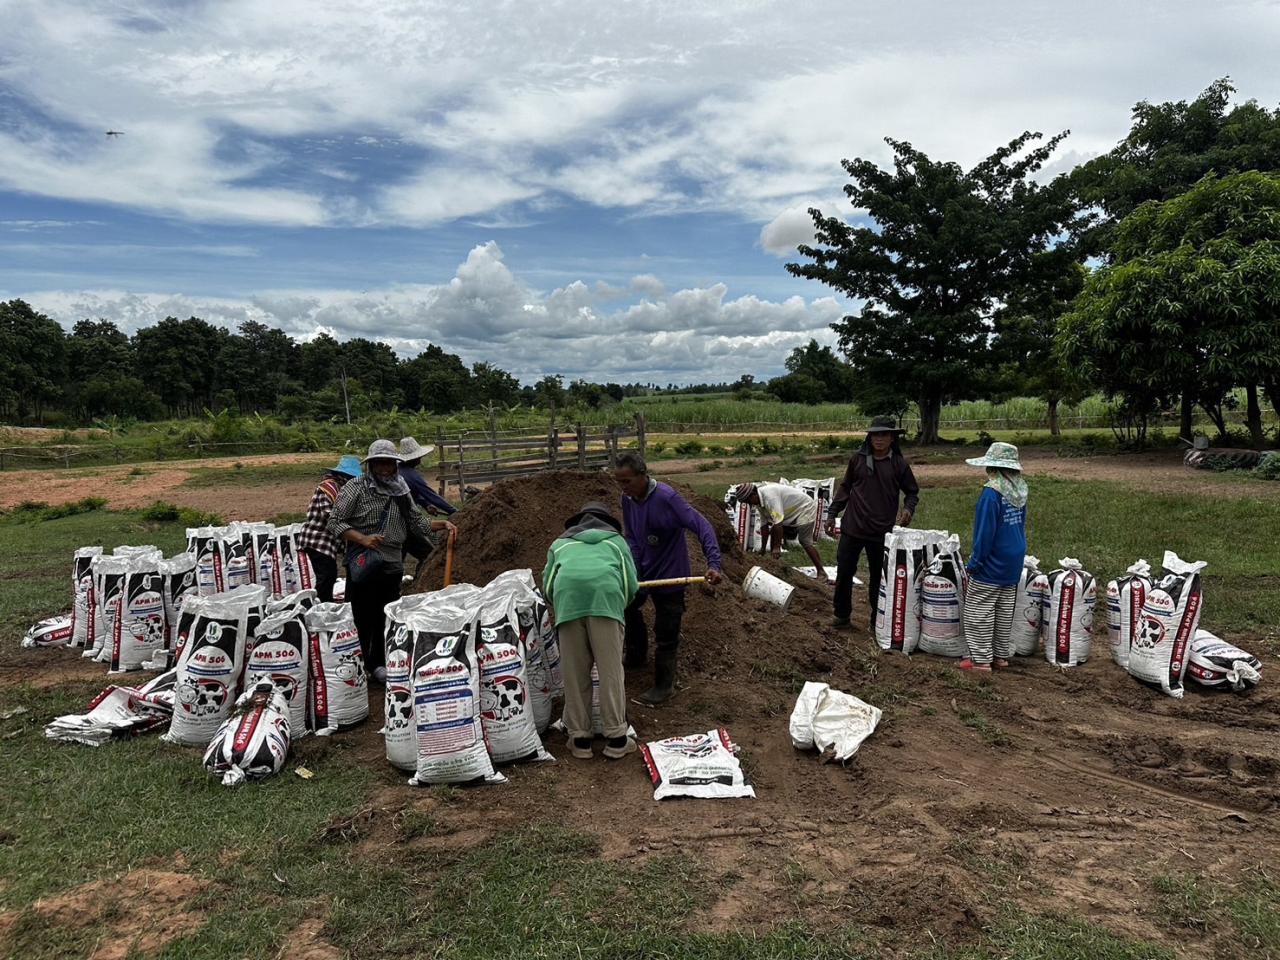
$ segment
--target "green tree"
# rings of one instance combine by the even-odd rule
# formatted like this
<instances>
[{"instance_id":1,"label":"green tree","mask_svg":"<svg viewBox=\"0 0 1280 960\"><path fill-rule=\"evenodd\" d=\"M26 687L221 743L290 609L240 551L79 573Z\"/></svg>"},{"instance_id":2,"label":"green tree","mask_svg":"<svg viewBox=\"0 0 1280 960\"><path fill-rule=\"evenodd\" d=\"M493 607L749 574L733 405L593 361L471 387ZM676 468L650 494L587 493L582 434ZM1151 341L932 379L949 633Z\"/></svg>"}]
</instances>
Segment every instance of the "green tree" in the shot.
<instances>
[{"instance_id":1,"label":"green tree","mask_svg":"<svg viewBox=\"0 0 1280 960\"><path fill-rule=\"evenodd\" d=\"M401 362L391 347L384 343L359 337L341 343L339 373L345 372L346 378L358 380L364 392L375 409L385 409L405 402L401 384Z\"/></svg>"},{"instance_id":2,"label":"green tree","mask_svg":"<svg viewBox=\"0 0 1280 960\"><path fill-rule=\"evenodd\" d=\"M1222 177L1207 176L1186 193L1165 202L1147 202L1123 220L1114 233L1113 262L1091 275L1072 312L1064 318L1059 347L1064 361L1086 368L1111 395L1119 395L1134 409L1191 396L1215 417L1220 433L1226 434L1221 411L1224 395L1234 386L1246 387L1249 428L1255 445L1263 442L1258 387L1264 387L1280 415L1280 175L1251 172Z\"/></svg>"},{"instance_id":3,"label":"green tree","mask_svg":"<svg viewBox=\"0 0 1280 960\"><path fill-rule=\"evenodd\" d=\"M1017 395L1040 397L1046 404L1051 436L1060 436L1059 404L1079 402L1089 391L1089 383L1075 367L1057 362L1055 351L1060 320L1071 308L1084 283L1087 271L1063 249L1054 249L1043 256L1056 258L1056 265L1046 264L1039 283L1015 291L996 312L994 319L995 342L994 347L998 370L993 386L993 395Z\"/></svg>"},{"instance_id":4,"label":"green tree","mask_svg":"<svg viewBox=\"0 0 1280 960\"><path fill-rule=\"evenodd\" d=\"M788 375L769 382L768 390L786 401L784 394L795 396L803 395L811 396L815 393L809 383L816 382L819 386L816 399L787 401L813 403L824 402L847 402L853 395L855 388L855 372L849 364L841 360L829 346L820 346L814 338L807 345L793 349L784 362Z\"/></svg>"},{"instance_id":5,"label":"green tree","mask_svg":"<svg viewBox=\"0 0 1280 960\"><path fill-rule=\"evenodd\" d=\"M535 405L542 408L559 410L565 406L567 397L562 375L546 375L533 386Z\"/></svg>"},{"instance_id":6,"label":"green tree","mask_svg":"<svg viewBox=\"0 0 1280 960\"><path fill-rule=\"evenodd\" d=\"M1268 110L1252 100L1230 107L1230 99L1236 89L1226 77L1212 83L1195 100L1158 103L1140 102L1133 106L1131 132L1110 151L1079 166L1070 175L1071 183L1083 204L1098 207L1102 215L1089 229L1085 244L1091 253L1106 255L1117 224L1146 201L1167 200L1186 191L1208 173L1223 175L1251 170L1280 170L1280 110Z\"/></svg>"},{"instance_id":7,"label":"green tree","mask_svg":"<svg viewBox=\"0 0 1280 960\"><path fill-rule=\"evenodd\" d=\"M799 252L813 262L786 264L791 274L817 280L862 303L860 311L832 325L857 378L855 399L865 409L878 409L891 401L911 396L920 408L922 442L936 442L943 403L982 394L993 364L989 343L993 309L1009 292L1031 285L1053 238L1075 226L1075 207L1063 180L1044 187L1031 179L1067 134L1063 133L1034 148L1027 147L1041 135L1026 132L967 171L955 163L934 161L908 143L886 139L895 154L892 171L862 159L841 161L852 182L844 188L852 206L875 225L853 224L811 209L818 246L800 245Z\"/></svg>"},{"instance_id":8,"label":"green tree","mask_svg":"<svg viewBox=\"0 0 1280 960\"><path fill-rule=\"evenodd\" d=\"M517 402L520 396L520 386L518 381L509 373L492 364L485 362L478 362L472 365L471 374L472 388L476 401L481 404L497 404L509 406Z\"/></svg>"},{"instance_id":9,"label":"green tree","mask_svg":"<svg viewBox=\"0 0 1280 960\"><path fill-rule=\"evenodd\" d=\"M59 396L66 377L66 334L57 322L35 310L24 301L16 299L0 304L0 413L24 421L33 416L42 423L47 405Z\"/></svg>"},{"instance_id":10,"label":"green tree","mask_svg":"<svg viewBox=\"0 0 1280 960\"><path fill-rule=\"evenodd\" d=\"M172 416L191 416L215 405L214 397L220 390L234 388L232 384L218 383L218 359L231 332L195 317L180 321L171 316L150 327L137 330L132 339L135 366L134 376L151 385Z\"/></svg>"},{"instance_id":11,"label":"green tree","mask_svg":"<svg viewBox=\"0 0 1280 960\"><path fill-rule=\"evenodd\" d=\"M479 405L472 391L473 384L471 373L458 355L448 353L438 346L432 344L415 358L403 365L402 376L407 406L425 409L435 413L445 413L460 410L469 405Z\"/></svg>"},{"instance_id":12,"label":"green tree","mask_svg":"<svg viewBox=\"0 0 1280 960\"><path fill-rule=\"evenodd\" d=\"M815 404L823 402L827 397L827 384L807 372L793 372L768 381L766 390L780 401L790 403Z\"/></svg>"}]
</instances>

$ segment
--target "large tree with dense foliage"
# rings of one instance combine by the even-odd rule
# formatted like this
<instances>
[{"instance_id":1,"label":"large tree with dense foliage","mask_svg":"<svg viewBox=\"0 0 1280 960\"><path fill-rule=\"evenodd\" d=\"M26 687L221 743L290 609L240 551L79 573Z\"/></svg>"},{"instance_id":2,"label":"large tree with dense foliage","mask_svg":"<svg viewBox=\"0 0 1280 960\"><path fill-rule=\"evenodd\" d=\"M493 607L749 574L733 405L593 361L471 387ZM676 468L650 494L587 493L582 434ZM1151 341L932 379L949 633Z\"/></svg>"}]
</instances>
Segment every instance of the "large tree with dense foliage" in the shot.
<instances>
[{"instance_id":1,"label":"large tree with dense foliage","mask_svg":"<svg viewBox=\"0 0 1280 960\"><path fill-rule=\"evenodd\" d=\"M42 421L46 406L59 395L66 376L64 334L56 321L36 311L24 301L16 299L0 304L0 413L24 419L32 415Z\"/></svg>"},{"instance_id":2,"label":"large tree with dense foliage","mask_svg":"<svg viewBox=\"0 0 1280 960\"><path fill-rule=\"evenodd\" d=\"M1144 204L1119 223L1113 239L1113 263L1094 272L1062 325L1060 348L1064 361L1085 369L1107 390L1141 412L1179 396L1192 397L1215 416L1221 433L1226 429L1220 413L1223 395L1234 386L1246 388L1248 426L1255 444L1263 442L1258 388L1264 388L1280 414L1280 175L1251 172L1222 177L1207 176L1186 193L1169 200Z\"/></svg>"},{"instance_id":3,"label":"large tree with dense foliage","mask_svg":"<svg viewBox=\"0 0 1280 960\"><path fill-rule=\"evenodd\" d=\"M1131 132L1110 151L1077 167L1069 176L1073 187L1083 204L1097 208L1102 214L1087 233L1086 244L1091 252L1107 256L1116 224L1146 202L1168 200L1186 191L1207 174L1225 175L1252 170L1280 170L1280 110L1269 110L1250 100L1231 107L1230 100L1235 89L1227 77L1217 80L1192 101L1140 102L1133 106Z\"/></svg>"},{"instance_id":4,"label":"large tree with dense foliage","mask_svg":"<svg viewBox=\"0 0 1280 960\"><path fill-rule=\"evenodd\" d=\"M862 303L859 312L833 324L841 349L856 373L856 401L884 405L909 397L919 405L923 442L936 442L941 408L947 402L979 396L985 391L994 360L990 346L992 314L1003 298L1036 282L1045 251L1074 224L1075 207L1063 180L1042 186L1032 179L1067 134L1031 146L1041 135L1026 132L966 171L957 163L935 161L905 142L887 139L894 155L893 169L885 170L867 159L841 161L852 182L844 188L860 223L810 210L818 243L797 248L811 262L786 264L791 274L817 280Z\"/></svg>"},{"instance_id":5,"label":"large tree with dense foliage","mask_svg":"<svg viewBox=\"0 0 1280 960\"><path fill-rule=\"evenodd\" d=\"M855 376L853 368L837 356L830 346L820 345L812 338L806 345L794 348L783 363L788 373L768 382L767 391L785 402L813 403L826 402L849 402L855 391Z\"/></svg>"}]
</instances>

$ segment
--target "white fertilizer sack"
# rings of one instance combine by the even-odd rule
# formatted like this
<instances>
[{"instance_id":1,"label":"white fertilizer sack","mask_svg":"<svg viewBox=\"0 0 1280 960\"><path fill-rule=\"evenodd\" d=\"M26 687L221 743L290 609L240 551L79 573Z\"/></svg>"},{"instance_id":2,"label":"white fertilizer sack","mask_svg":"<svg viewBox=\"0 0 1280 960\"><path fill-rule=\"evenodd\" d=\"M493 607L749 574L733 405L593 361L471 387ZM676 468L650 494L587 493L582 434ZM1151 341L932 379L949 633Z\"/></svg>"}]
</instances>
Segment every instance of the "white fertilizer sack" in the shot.
<instances>
[{"instance_id":1,"label":"white fertilizer sack","mask_svg":"<svg viewBox=\"0 0 1280 960\"><path fill-rule=\"evenodd\" d=\"M94 618L96 613L93 590L92 559L102 555L102 547L80 547L74 552L72 577L73 587L72 636L68 642L71 647L84 647L91 644L94 631Z\"/></svg>"},{"instance_id":2,"label":"white fertilizer sack","mask_svg":"<svg viewBox=\"0 0 1280 960\"><path fill-rule=\"evenodd\" d=\"M525 664L529 707L537 733L544 733L549 727L556 690L554 686L554 674L558 664L558 649L554 668L544 639L549 629L554 638L555 629L545 602L535 586L532 571L524 569L503 572L495 578L479 593L483 598L509 596L513 602Z\"/></svg>"},{"instance_id":3,"label":"white fertilizer sack","mask_svg":"<svg viewBox=\"0 0 1280 960\"><path fill-rule=\"evenodd\" d=\"M282 691L267 680L253 686L237 701L233 715L216 733L205 752L203 764L211 775L220 776L223 786L237 786L246 781L264 779L279 772L285 763L291 742L290 712Z\"/></svg>"},{"instance_id":4,"label":"white fertilizer sack","mask_svg":"<svg viewBox=\"0 0 1280 960\"><path fill-rule=\"evenodd\" d=\"M189 599L184 619L185 633L180 631L174 693L174 711L166 741L190 746L206 746L229 715L234 703L243 668L250 621L250 610L256 600L260 611L261 595L250 589Z\"/></svg>"},{"instance_id":5,"label":"white fertilizer sack","mask_svg":"<svg viewBox=\"0 0 1280 960\"><path fill-rule=\"evenodd\" d=\"M954 658L967 657L967 648L963 633L963 608L966 585L966 573L957 535L951 535L941 546L940 551L932 560L920 582L921 604L920 650L935 655Z\"/></svg>"},{"instance_id":6,"label":"white fertilizer sack","mask_svg":"<svg viewBox=\"0 0 1280 960\"><path fill-rule=\"evenodd\" d=\"M86 713L58 716L45 727L45 736L53 740L79 743L92 746L156 729L168 723L172 712L172 694L173 672L168 672L139 687L109 686L88 705Z\"/></svg>"},{"instance_id":7,"label":"white fertilizer sack","mask_svg":"<svg viewBox=\"0 0 1280 960\"><path fill-rule=\"evenodd\" d=\"M874 732L882 715L881 710L851 695L828 687L820 695L811 719L813 744L826 760L846 762L857 752L861 744Z\"/></svg>"},{"instance_id":8,"label":"white fertilizer sack","mask_svg":"<svg viewBox=\"0 0 1280 960\"><path fill-rule=\"evenodd\" d=\"M244 687L247 691L265 681L273 684L285 700L294 739L300 738L305 734L308 712L307 708L310 641L302 610L297 608L279 612L262 620L256 628L246 660Z\"/></svg>"},{"instance_id":9,"label":"white fertilizer sack","mask_svg":"<svg viewBox=\"0 0 1280 960\"><path fill-rule=\"evenodd\" d=\"M119 609L125 575L132 565L129 557L112 555L91 558L91 568L94 581L93 591L96 609L93 619L93 640L86 648L82 656L105 662L110 656L110 644L116 615Z\"/></svg>"},{"instance_id":10,"label":"white fertilizer sack","mask_svg":"<svg viewBox=\"0 0 1280 960\"><path fill-rule=\"evenodd\" d=\"M1107 588L1107 611L1108 637L1113 659L1117 664L1127 669L1129 654L1133 641L1143 622L1143 609L1152 587L1150 563L1141 559L1128 568L1125 575L1109 582Z\"/></svg>"},{"instance_id":11,"label":"white fertilizer sack","mask_svg":"<svg viewBox=\"0 0 1280 960\"><path fill-rule=\"evenodd\" d=\"M188 552L195 555L197 587L200 595L207 596L224 591L225 585L222 554L219 542L220 537L225 533L225 528L218 526L206 526L195 528L187 528Z\"/></svg>"},{"instance_id":12,"label":"white fertilizer sack","mask_svg":"<svg viewBox=\"0 0 1280 960\"><path fill-rule=\"evenodd\" d=\"M810 749L814 748L813 731L813 716L821 696L829 687L827 683L813 682L806 682L797 698L789 723L789 734L794 747L798 749Z\"/></svg>"},{"instance_id":13,"label":"white fertilizer sack","mask_svg":"<svg viewBox=\"0 0 1280 960\"><path fill-rule=\"evenodd\" d=\"M70 643L74 628L73 615L62 615L42 620L31 626L24 636L20 644L24 648L64 646Z\"/></svg>"},{"instance_id":14,"label":"white fertilizer sack","mask_svg":"<svg viewBox=\"0 0 1280 960\"><path fill-rule=\"evenodd\" d=\"M166 633L166 648L171 651L176 649L178 629L183 608L187 599L199 595L195 569L196 563L195 555L188 553L181 553L172 558L160 561L159 570L162 577L162 595L165 613Z\"/></svg>"},{"instance_id":15,"label":"white fertilizer sack","mask_svg":"<svg viewBox=\"0 0 1280 960\"><path fill-rule=\"evenodd\" d=\"M737 750L723 727L708 732L645 743L640 750L653 784L655 801L678 796L706 798L755 797L754 789L746 780L737 757Z\"/></svg>"},{"instance_id":16,"label":"white fertilizer sack","mask_svg":"<svg viewBox=\"0 0 1280 960\"><path fill-rule=\"evenodd\" d=\"M912 654L919 644L921 628L920 612L921 596L921 582L927 567L926 546L933 543L928 531L919 531L896 526L885 540L884 572L876 612L875 630L877 643L882 650Z\"/></svg>"},{"instance_id":17,"label":"white fertilizer sack","mask_svg":"<svg viewBox=\"0 0 1280 960\"><path fill-rule=\"evenodd\" d=\"M274 597L278 597L314 587L314 576L305 554L297 548L296 538L301 529L301 524L275 527L272 533L271 559L269 574L269 589Z\"/></svg>"},{"instance_id":18,"label":"white fertilizer sack","mask_svg":"<svg viewBox=\"0 0 1280 960\"><path fill-rule=\"evenodd\" d=\"M1045 605L1048 592L1048 577L1040 571L1038 558L1026 555L1017 587L1014 618L1011 633L1011 640L1014 656L1031 656L1038 652L1041 646L1041 636Z\"/></svg>"},{"instance_id":19,"label":"white fertilizer sack","mask_svg":"<svg viewBox=\"0 0 1280 960\"><path fill-rule=\"evenodd\" d=\"M324 735L353 726L365 720L369 714L367 677L360 643L350 606L346 604L320 603L307 610L304 616L310 643L311 704L313 727L318 734Z\"/></svg>"},{"instance_id":20,"label":"white fertilizer sack","mask_svg":"<svg viewBox=\"0 0 1280 960\"><path fill-rule=\"evenodd\" d=\"M1136 679L1157 685L1165 693L1175 698L1182 698L1184 691L1183 680L1187 669L1189 648L1199 624L1202 602L1201 572L1205 562L1188 563L1179 559L1175 553L1166 551L1163 561L1164 575L1153 584L1144 604L1141 623L1134 633L1128 655L1127 670Z\"/></svg>"},{"instance_id":21,"label":"white fertilizer sack","mask_svg":"<svg viewBox=\"0 0 1280 960\"><path fill-rule=\"evenodd\" d=\"M1058 666L1073 667L1088 661L1091 651L1091 635L1096 595L1096 584L1093 576L1085 571L1079 561L1073 558L1065 558L1060 561L1061 566L1048 574L1045 613L1042 629L1043 649L1047 661Z\"/></svg>"},{"instance_id":22,"label":"white fertilizer sack","mask_svg":"<svg viewBox=\"0 0 1280 960\"><path fill-rule=\"evenodd\" d=\"M482 640L477 653L480 671L480 710L485 736L494 764L500 764L524 760L548 760L552 757L544 750L535 725L529 698L526 668L519 645L500 638L501 634L489 640L482 631Z\"/></svg>"},{"instance_id":23,"label":"white fertilizer sack","mask_svg":"<svg viewBox=\"0 0 1280 960\"><path fill-rule=\"evenodd\" d=\"M386 677L384 693L384 725L382 730L387 760L398 769L416 771L417 747L410 675L413 650L418 632L426 629L430 619L421 613L416 602L421 595L411 595L388 604L385 609L385 659Z\"/></svg>"},{"instance_id":24,"label":"white fertilizer sack","mask_svg":"<svg viewBox=\"0 0 1280 960\"><path fill-rule=\"evenodd\" d=\"M252 560L253 548L253 536L248 523L238 521L230 524L220 540L226 589L231 589L255 583L257 579L257 572L254 568Z\"/></svg>"},{"instance_id":25,"label":"white fertilizer sack","mask_svg":"<svg viewBox=\"0 0 1280 960\"><path fill-rule=\"evenodd\" d=\"M154 554L145 554L132 558L129 570L125 573L118 613L112 625L110 672L120 672L140 669L158 653L162 659L166 643L163 577L159 568L162 561Z\"/></svg>"},{"instance_id":26,"label":"white fertilizer sack","mask_svg":"<svg viewBox=\"0 0 1280 960\"><path fill-rule=\"evenodd\" d=\"M1198 630L1191 644L1187 675L1200 684L1206 686L1229 686L1236 692L1248 691L1260 683L1262 675L1262 664L1259 659L1205 630Z\"/></svg>"},{"instance_id":27,"label":"white fertilizer sack","mask_svg":"<svg viewBox=\"0 0 1280 960\"><path fill-rule=\"evenodd\" d=\"M415 785L477 781L502 782L505 778L495 772L485 741L479 706L479 672L476 656L477 623L464 611L457 611L451 622L445 622L445 611L441 610L439 628L453 628L437 636L428 632L416 637L411 673L417 746L416 774L408 783Z\"/></svg>"}]
</instances>

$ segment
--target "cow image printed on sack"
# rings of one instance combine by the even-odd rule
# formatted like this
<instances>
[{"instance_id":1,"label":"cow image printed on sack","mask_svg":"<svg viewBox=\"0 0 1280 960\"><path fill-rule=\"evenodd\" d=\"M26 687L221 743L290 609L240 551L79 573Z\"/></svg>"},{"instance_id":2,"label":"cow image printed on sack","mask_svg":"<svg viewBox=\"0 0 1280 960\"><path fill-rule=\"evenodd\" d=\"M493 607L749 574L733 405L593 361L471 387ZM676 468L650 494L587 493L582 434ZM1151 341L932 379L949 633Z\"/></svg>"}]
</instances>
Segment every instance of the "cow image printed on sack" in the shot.
<instances>
[{"instance_id":1,"label":"cow image printed on sack","mask_svg":"<svg viewBox=\"0 0 1280 960\"><path fill-rule=\"evenodd\" d=\"M1134 678L1159 686L1161 691L1175 698L1182 698L1190 645L1195 636L1201 616L1202 600L1201 570L1207 565L1203 562L1187 563L1170 551L1165 552L1163 562L1164 575L1152 585L1142 609L1142 619L1134 632L1128 654L1127 670Z\"/></svg>"},{"instance_id":2,"label":"cow image printed on sack","mask_svg":"<svg viewBox=\"0 0 1280 960\"><path fill-rule=\"evenodd\" d=\"M1011 632L1011 644L1014 656L1032 656L1040 650L1044 611L1048 590L1048 577L1040 571L1038 558L1029 555L1024 557L1023 567L1017 586L1014 617Z\"/></svg>"},{"instance_id":3,"label":"cow image printed on sack","mask_svg":"<svg viewBox=\"0 0 1280 960\"><path fill-rule=\"evenodd\" d=\"M97 556L90 561L94 580L94 594L96 609L93 622L94 632L92 644L87 646L82 656L104 663L110 659L111 645L115 619L119 609L125 575L133 563L128 556Z\"/></svg>"},{"instance_id":4,"label":"cow image printed on sack","mask_svg":"<svg viewBox=\"0 0 1280 960\"><path fill-rule=\"evenodd\" d=\"M1229 686L1234 692L1246 692L1259 684L1262 677L1262 663L1258 658L1204 630L1197 630L1190 647L1189 662L1186 675L1201 685L1211 687Z\"/></svg>"},{"instance_id":5,"label":"cow image printed on sack","mask_svg":"<svg viewBox=\"0 0 1280 960\"><path fill-rule=\"evenodd\" d=\"M284 698L295 739L302 737L306 731L308 711L307 707L310 641L302 610L291 609L266 617L257 625L246 657L244 686L246 690L265 682L271 682Z\"/></svg>"},{"instance_id":6,"label":"cow image printed on sack","mask_svg":"<svg viewBox=\"0 0 1280 960\"><path fill-rule=\"evenodd\" d=\"M653 784L655 800L681 796L707 798L755 797L754 789L746 780L737 757L737 750L724 727L702 733L647 743L641 747L641 754Z\"/></svg>"},{"instance_id":7,"label":"cow image printed on sack","mask_svg":"<svg viewBox=\"0 0 1280 960\"><path fill-rule=\"evenodd\" d=\"M73 588L72 633L67 645L72 647L81 648L91 644L94 630L94 618L96 613L93 590L92 559L102 555L102 547L95 546L78 548L74 553L72 578Z\"/></svg>"},{"instance_id":8,"label":"cow image printed on sack","mask_svg":"<svg viewBox=\"0 0 1280 960\"><path fill-rule=\"evenodd\" d=\"M350 606L336 603L318 603L304 613L310 644L311 704L313 728L318 735L327 735L363 722L369 715L367 675L360 643Z\"/></svg>"},{"instance_id":9,"label":"cow image printed on sack","mask_svg":"<svg viewBox=\"0 0 1280 960\"><path fill-rule=\"evenodd\" d=\"M475 781L504 782L506 778L495 771L485 740L480 710L480 686L477 652L478 623L466 611L457 611L451 622L446 622L448 611L441 610L438 631L421 632L416 636L411 669L417 751L416 771L409 783L414 786Z\"/></svg>"},{"instance_id":10,"label":"cow image printed on sack","mask_svg":"<svg viewBox=\"0 0 1280 960\"><path fill-rule=\"evenodd\" d=\"M875 631L878 646L883 650L911 655L917 647L920 639L920 585L925 568L924 539L919 532L896 526L885 539L883 576L876 610Z\"/></svg>"},{"instance_id":11,"label":"cow image printed on sack","mask_svg":"<svg viewBox=\"0 0 1280 960\"><path fill-rule=\"evenodd\" d=\"M1075 667L1087 661L1091 652L1093 618L1096 599L1096 583L1094 577L1085 571L1079 561L1073 558L1062 558L1060 568L1049 572L1045 604L1045 614L1042 627L1043 650L1047 661L1058 666Z\"/></svg>"},{"instance_id":12,"label":"cow image printed on sack","mask_svg":"<svg viewBox=\"0 0 1280 960\"><path fill-rule=\"evenodd\" d=\"M939 553L933 558L921 580L921 623L918 649L934 655L955 658L968 656L963 630L963 607L967 579L958 536L952 535L941 545Z\"/></svg>"},{"instance_id":13,"label":"cow image printed on sack","mask_svg":"<svg viewBox=\"0 0 1280 960\"><path fill-rule=\"evenodd\" d=\"M1143 624L1143 609L1152 587L1150 563L1141 559L1128 568L1125 575L1108 583L1106 592L1108 637L1113 660L1119 665L1127 669L1129 653L1135 635Z\"/></svg>"},{"instance_id":14,"label":"cow image printed on sack","mask_svg":"<svg viewBox=\"0 0 1280 960\"><path fill-rule=\"evenodd\" d=\"M260 780L278 773L284 766L292 739L290 710L282 691L269 681L262 681L249 688L235 704L234 713L216 732L205 752L203 763L211 775L220 776L223 786L237 786L248 780Z\"/></svg>"},{"instance_id":15,"label":"cow image printed on sack","mask_svg":"<svg viewBox=\"0 0 1280 960\"><path fill-rule=\"evenodd\" d=\"M162 659L166 641L165 616L163 592L163 577L159 569L160 563L152 554L131 558L130 567L124 577L117 615L112 626L110 661L110 672L122 672L140 669L158 653Z\"/></svg>"}]
</instances>

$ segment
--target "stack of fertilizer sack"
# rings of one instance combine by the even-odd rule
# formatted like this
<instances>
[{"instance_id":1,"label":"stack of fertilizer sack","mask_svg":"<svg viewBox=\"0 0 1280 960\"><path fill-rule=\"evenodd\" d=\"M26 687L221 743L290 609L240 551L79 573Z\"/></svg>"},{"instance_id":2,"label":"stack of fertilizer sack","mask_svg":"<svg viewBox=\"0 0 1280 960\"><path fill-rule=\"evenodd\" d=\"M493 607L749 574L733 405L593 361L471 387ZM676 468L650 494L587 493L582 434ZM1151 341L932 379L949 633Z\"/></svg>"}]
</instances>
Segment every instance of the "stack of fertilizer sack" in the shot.
<instances>
[{"instance_id":1,"label":"stack of fertilizer sack","mask_svg":"<svg viewBox=\"0 0 1280 960\"><path fill-rule=\"evenodd\" d=\"M482 588L469 584L456 584L434 592L406 596L386 606L386 693L384 735L387 759L394 767L413 772L412 785L506 780L496 767L512 762L551 760L540 738L550 725L553 703L563 690L557 635L551 615L529 569L504 572Z\"/></svg>"}]
</instances>

